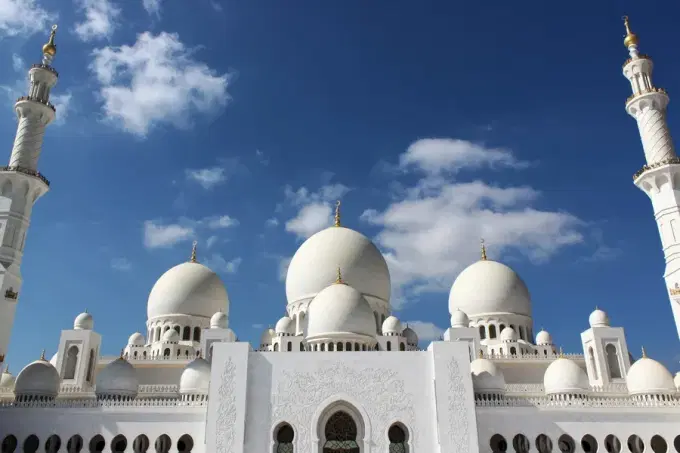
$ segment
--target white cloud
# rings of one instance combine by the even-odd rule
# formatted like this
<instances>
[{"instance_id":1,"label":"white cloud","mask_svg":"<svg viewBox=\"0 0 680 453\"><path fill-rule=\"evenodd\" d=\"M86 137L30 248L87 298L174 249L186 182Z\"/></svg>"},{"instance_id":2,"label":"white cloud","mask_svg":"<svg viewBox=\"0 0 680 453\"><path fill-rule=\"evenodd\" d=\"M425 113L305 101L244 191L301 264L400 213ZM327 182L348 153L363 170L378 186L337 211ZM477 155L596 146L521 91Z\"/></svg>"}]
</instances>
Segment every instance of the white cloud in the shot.
<instances>
[{"instance_id":1,"label":"white cloud","mask_svg":"<svg viewBox=\"0 0 680 453\"><path fill-rule=\"evenodd\" d=\"M211 248L217 243L218 239L219 238L215 235L211 236L206 240L206 248L210 249Z\"/></svg>"},{"instance_id":2,"label":"white cloud","mask_svg":"<svg viewBox=\"0 0 680 453\"><path fill-rule=\"evenodd\" d=\"M16 72L20 72L25 71L26 67L24 60L17 54L13 54L12 57L13 68Z\"/></svg>"},{"instance_id":3,"label":"white cloud","mask_svg":"<svg viewBox=\"0 0 680 453\"><path fill-rule=\"evenodd\" d=\"M204 265L216 272L232 274L237 272L240 265L242 261L242 258L238 257L228 261L219 253L213 253L209 258L202 261Z\"/></svg>"},{"instance_id":4,"label":"white cloud","mask_svg":"<svg viewBox=\"0 0 680 453\"><path fill-rule=\"evenodd\" d=\"M252 328L256 329L260 329L264 328L264 325L262 324L255 323L257 324L252 324Z\"/></svg>"},{"instance_id":5,"label":"white cloud","mask_svg":"<svg viewBox=\"0 0 680 453\"><path fill-rule=\"evenodd\" d=\"M292 257L282 257L279 259L278 270L278 277L279 281L285 281L288 269L289 266L292 259Z\"/></svg>"},{"instance_id":6,"label":"white cloud","mask_svg":"<svg viewBox=\"0 0 680 453\"><path fill-rule=\"evenodd\" d=\"M209 190L226 181L225 168L217 166L215 167L200 169L189 169L185 171L187 179L194 181L201 185L204 189Z\"/></svg>"},{"instance_id":7,"label":"white cloud","mask_svg":"<svg viewBox=\"0 0 680 453\"><path fill-rule=\"evenodd\" d=\"M228 228L234 226L236 226L240 223L235 219L227 215L222 216L212 217L205 219L208 228L213 229L217 229Z\"/></svg>"},{"instance_id":8,"label":"white cloud","mask_svg":"<svg viewBox=\"0 0 680 453\"><path fill-rule=\"evenodd\" d=\"M50 99L54 105L56 109L57 113L56 118L54 122L55 125L62 125L65 123L69 113L72 99L72 93L68 92L64 94L60 94L52 95Z\"/></svg>"},{"instance_id":9,"label":"white cloud","mask_svg":"<svg viewBox=\"0 0 680 453\"><path fill-rule=\"evenodd\" d=\"M171 124L177 127L188 127L192 113L206 113L224 106L228 99L227 88L229 79L226 74L218 75L205 64L193 59L194 50L187 48L179 39L179 35L162 32L157 35L146 32L139 35L133 46L107 47L94 50L91 68L101 85L100 94L104 103L103 109L108 119L132 134L142 137L146 136L152 127L162 124Z\"/></svg>"},{"instance_id":10,"label":"white cloud","mask_svg":"<svg viewBox=\"0 0 680 453\"><path fill-rule=\"evenodd\" d=\"M0 0L0 34L8 36L25 35L30 35L40 31L47 33L49 29L48 25L56 19L56 15L47 11L38 5L35 0Z\"/></svg>"},{"instance_id":11,"label":"white cloud","mask_svg":"<svg viewBox=\"0 0 680 453\"><path fill-rule=\"evenodd\" d=\"M265 225L267 227L275 227L279 225L279 220L275 217L273 217L266 220Z\"/></svg>"},{"instance_id":12,"label":"white cloud","mask_svg":"<svg viewBox=\"0 0 680 453\"><path fill-rule=\"evenodd\" d=\"M317 192L310 192L306 187L302 187L295 191L288 185L284 190L287 202L298 209L297 215L285 223L285 227L286 231L296 234L299 238L306 238L323 229L331 225L332 221L333 213L332 203L339 199L350 190L349 188L341 184L329 184L321 187Z\"/></svg>"},{"instance_id":13,"label":"white cloud","mask_svg":"<svg viewBox=\"0 0 680 453\"><path fill-rule=\"evenodd\" d=\"M122 257L120 258L115 258L111 260L111 265L112 269L119 271L127 271L131 270L132 266L130 262L127 258Z\"/></svg>"},{"instance_id":14,"label":"white cloud","mask_svg":"<svg viewBox=\"0 0 680 453\"><path fill-rule=\"evenodd\" d=\"M393 305L398 307L413 296L425 291L447 291L454 278L463 267L479 259L479 238L486 239L491 257L498 257L506 251L517 251L538 262L547 259L566 246L582 242L581 221L568 213L536 209L530 205L540 196L539 192L529 187L498 187L481 181L459 182L441 176L442 167L452 171L469 166L476 168L500 162L518 162L511 154L500 159L497 150L487 150L477 145L470 145L469 149L476 146L472 159L456 161L434 158L432 153L413 153L413 146L400 158L400 162L408 162L408 168L416 168L420 178L402 191L401 197L387 206L383 211L366 210L361 218L382 229L376 236L376 243L382 250L389 265L393 287ZM458 149L465 146L456 140Z\"/></svg>"},{"instance_id":15,"label":"white cloud","mask_svg":"<svg viewBox=\"0 0 680 453\"><path fill-rule=\"evenodd\" d=\"M270 162L269 158L263 152L259 150L256 150L255 152L257 160L262 164L262 165L267 166Z\"/></svg>"},{"instance_id":16,"label":"white cloud","mask_svg":"<svg viewBox=\"0 0 680 453\"><path fill-rule=\"evenodd\" d=\"M186 240L193 238L195 233L193 228L176 224L171 224L165 225L151 221L144 222L144 245L148 248L156 248L169 247Z\"/></svg>"},{"instance_id":17,"label":"white cloud","mask_svg":"<svg viewBox=\"0 0 680 453\"><path fill-rule=\"evenodd\" d=\"M440 339L444 333L444 329L441 328L430 322L418 321L410 321L405 324L410 328L414 330L418 336L419 341L431 341Z\"/></svg>"},{"instance_id":18,"label":"white cloud","mask_svg":"<svg viewBox=\"0 0 680 453\"><path fill-rule=\"evenodd\" d=\"M75 24L75 34L83 41L89 41L97 39L109 39L112 35L118 25L117 21L122 11L109 0L75 0L79 9L85 16L83 21Z\"/></svg>"},{"instance_id":19,"label":"white cloud","mask_svg":"<svg viewBox=\"0 0 680 453\"><path fill-rule=\"evenodd\" d=\"M148 14L158 17L160 16L161 4L161 0L142 0L143 6L145 10L146 10Z\"/></svg>"}]
</instances>

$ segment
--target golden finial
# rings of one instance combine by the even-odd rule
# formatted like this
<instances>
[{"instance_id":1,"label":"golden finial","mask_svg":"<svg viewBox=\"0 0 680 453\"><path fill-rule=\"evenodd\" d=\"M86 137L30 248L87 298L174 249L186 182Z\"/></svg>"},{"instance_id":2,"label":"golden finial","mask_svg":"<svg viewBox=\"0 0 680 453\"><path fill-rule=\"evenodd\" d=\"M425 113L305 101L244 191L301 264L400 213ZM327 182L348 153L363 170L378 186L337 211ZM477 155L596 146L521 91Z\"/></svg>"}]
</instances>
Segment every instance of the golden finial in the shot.
<instances>
[{"instance_id":1,"label":"golden finial","mask_svg":"<svg viewBox=\"0 0 680 453\"><path fill-rule=\"evenodd\" d=\"M563 350L563 349L561 346L559 349L559 356L560 358L564 358L565 356Z\"/></svg>"},{"instance_id":2,"label":"golden finial","mask_svg":"<svg viewBox=\"0 0 680 453\"><path fill-rule=\"evenodd\" d=\"M482 349L480 349L478 353L478 358L480 358L480 359L484 357L484 354Z\"/></svg>"},{"instance_id":3,"label":"golden finial","mask_svg":"<svg viewBox=\"0 0 680 453\"><path fill-rule=\"evenodd\" d=\"M335 206L334 225L336 227L341 227L340 214L341 201L337 199Z\"/></svg>"},{"instance_id":4,"label":"golden finial","mask_svg":"<svg viewBox=\"0 0 680 453\"><path fill-rule=\"evenodd\" d=\"M344 284L344 282L342 278L341 269L339 266L337 269L337 274L335 282L335 284Z\"/></svg>"},{"instance_id":5,"label":"golden finial","mask_svg":"<svg viewBox=\"0 0 680 453\"><path fill-rule=\"evenodd\" d=\"M630 47L630 46L638 44L638 39L637 35L632 32L630 28L629 20L628 16L623 16L624 25L626 30L626 35L624 40L624 44L626 48Z\"/></svg>"},{"instance_id":6,"label":"golden finial","mask_svg":"<svg viewBox=\"0 0 680 453\"><path fill-rule=\"evenodd\" d=\"M481 239L481 259L483 260L487 260L487 256L485 243L484 239Z\"/></svg>"},{"instance_id":7,"label":"golden finial","mask_svg":"<svg viewBox=\"0 0 680 453\"><path fill-rule=\"evenodd\" d=\"M49 40L42 48L43 54L52 57L56 56L57 48L55 42L54 42L57 29L57 25L56 24L52 26L50 35Z\"/></svg>"},{"instance_id":8,"label":"golden finial","mask_svg":"<svg viewBox=\"0 0 680 453\"><path fill-rule=\"evenodd\" d=\"M197 246L198 242L196 241L194 241L192 245L192 251L191 253L190 262L195 263L197 263Z\"/></svg>"},{"instance_id":9,"label":"golden finial","mask_svg":"<svg viewBox=\"0 0 680 453\"><path fill-rule=\"evenodd\" d=\"M41 361L45 361L46 360L45 357L45 349L43 349L41 353L40 359Z\"/></svg>"},{"instance_id":10,"label":"golden finial","mask_svg":"<svg viewBox=\"0 0 680 453\"><path fill-rule=\"evenodd\" d=\"M120 354L120 358L123 359L124 357L124 349L125 348L121 349Z\"/></svg>"},{"instance_id":11,"label":"golden finial","mask_svg":"<svg viewBox=\"0 0 680 453\"><path fill-rule=\"evenodd\" d=\"M644 345L641 349L642 353L642 358L647 358L646 349L645 351Z\"/></svg>"}]
</instances>

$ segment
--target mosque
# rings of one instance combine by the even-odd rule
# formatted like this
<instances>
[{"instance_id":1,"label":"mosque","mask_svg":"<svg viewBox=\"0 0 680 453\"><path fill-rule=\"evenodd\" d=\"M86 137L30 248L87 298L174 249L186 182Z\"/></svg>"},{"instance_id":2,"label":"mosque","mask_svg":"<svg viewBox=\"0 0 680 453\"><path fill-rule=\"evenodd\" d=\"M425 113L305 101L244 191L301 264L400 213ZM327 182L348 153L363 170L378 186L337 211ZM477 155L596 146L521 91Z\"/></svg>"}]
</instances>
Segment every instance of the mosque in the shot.
<instances>
[{"instance_id":1,"label":"mosque","mask_svg":"<svg viewBox=\"0 0 680 453\"><path fill-rule=\"evenodd\" d=\"M450 325L443 338L421 349L416 333L390 313L390 273L383 255L365 235L341 225L338 209L335 224L307 239L294 254L286 278L287 314L263 334L256 350L229 328L229 297L221 279L197 259L195 246L190 259L165 272L153 286L148 298L146 331L133 333L118 358L100 355L102 342L91 313L77 315L71 328L62 331L57 353L49 361L43 356L14 375L6 370L0 377L0 453L34 452L381 453L559 452L564 453L680 453L680 379L644 353L636 360L629 352L623 328L611 323L608 314L596 308L581 335L583 351L564 353L545 330L534 334L530 293L520 276L505 264L487 258L485 253L456 277L449 294ZM20 268L26 232L34 202L49 190L49 182L37 169L45 127L55 119L55 108L48 99L59 75L52 65L56 52L55 27L43 51L43 61L29 69L30 92L16 101L18 129L8 166L0 168L0 339L0 363L6 353L22 282ZM667 264L665 278L676 323L680 329L680 196L680 166L665 119L668 93L652 84L652 60L638 51L638 39L626 21L625 45L631 55L622 68L633 89L625 108L638 123L647 164L634 176L634 183L651 198Z\"/></svg>"}]
</instances>

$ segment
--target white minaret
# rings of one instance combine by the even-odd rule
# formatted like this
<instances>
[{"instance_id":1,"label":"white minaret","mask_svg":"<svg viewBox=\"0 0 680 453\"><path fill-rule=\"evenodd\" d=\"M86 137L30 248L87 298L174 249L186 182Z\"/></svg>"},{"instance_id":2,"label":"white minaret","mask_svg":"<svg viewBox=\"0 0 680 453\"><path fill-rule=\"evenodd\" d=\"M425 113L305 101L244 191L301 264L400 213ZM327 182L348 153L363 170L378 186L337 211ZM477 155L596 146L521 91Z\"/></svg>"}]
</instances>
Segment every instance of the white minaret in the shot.
<instances>
[{"instance_id":1,"label":"white minaret","mask_svg":"<svg viewBox=\"0 0 680 453\"><path fill-rule=\"evenodd\" d=\"M638 38L630 29L628 18L624 16L624 23L627 33L623 43L629 50L630 58L623 64L623 74L630 81L633 93L626 101L626 111L637 121L646 160L646 164L633 176L635 185L647 194L651 199L656 221L658 225L666 263L664 276L679 337L680 335L680 271L680 161L676 154L666 119L666 108L670 98L664 89L656 87L652 81L653 62L650 57L639 53Z\"/></svg>"},{"instance_id":2,"label":"white minaret","mask_svg":"<svg viewBox=\"0 0 680 453\"><path fill-rule=\"evenodd\" d=\"M0 358L0 364L7 352L10 336L22 282L20 267L33 204L37 199L48 191L50 182L36 169L41 151L45 127L55 119L55 108L49 101L50 90L56 84L58 76L57 71L50 66L56 52L56 46L53 40L58 26L54 25L48 43L43 46L43 58L41 64L34 64L29 71L29 92L27 96L20 97L15 104L15 109L18 119L17 131L8 166L0 167Z\"/></svg>"}]
</instances>

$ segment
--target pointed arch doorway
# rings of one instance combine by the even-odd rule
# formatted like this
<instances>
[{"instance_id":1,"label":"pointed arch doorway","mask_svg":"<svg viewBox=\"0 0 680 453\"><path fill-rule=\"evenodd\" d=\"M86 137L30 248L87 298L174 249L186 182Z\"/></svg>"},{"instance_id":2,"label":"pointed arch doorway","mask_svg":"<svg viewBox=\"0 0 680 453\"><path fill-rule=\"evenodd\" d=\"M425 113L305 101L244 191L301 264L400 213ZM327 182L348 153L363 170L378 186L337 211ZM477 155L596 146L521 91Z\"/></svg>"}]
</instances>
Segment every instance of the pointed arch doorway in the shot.
<instances>
[{"instance_id":1,"label":"pointed arch doorway","mask_svg":"<svg viewBox=\"0 0 680 453\"><path fill-rule=\"evenodd\" d=\"M356 422L350 414L342 410L338 410L329 418L324 427L324 435L325 441L322 448L322 453L360 453L358 428Z\"/></svg>"}]
</instances>

